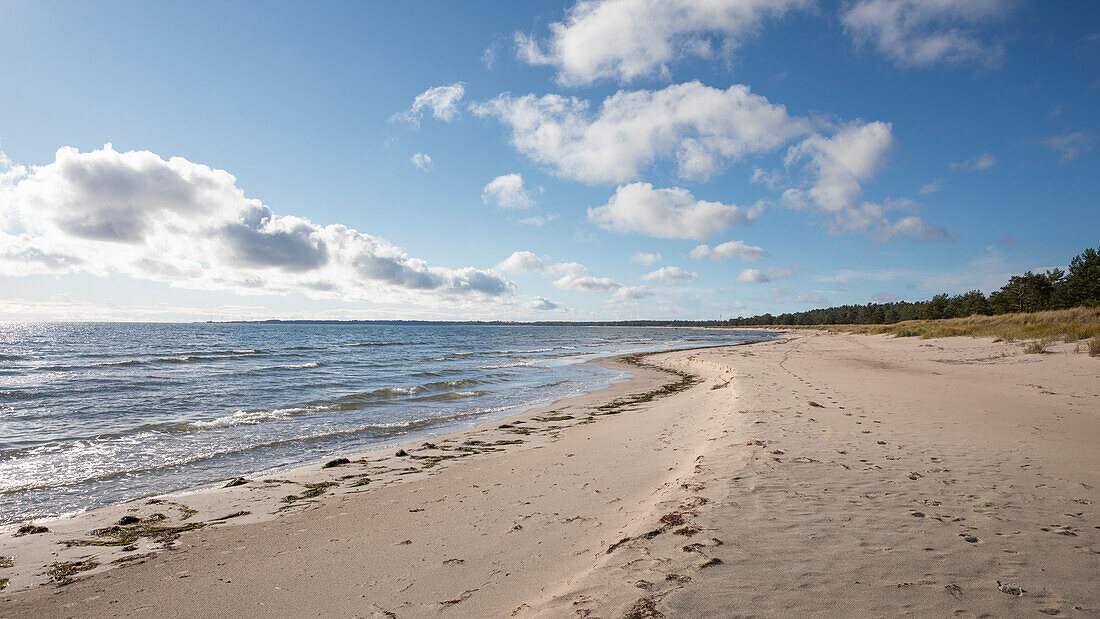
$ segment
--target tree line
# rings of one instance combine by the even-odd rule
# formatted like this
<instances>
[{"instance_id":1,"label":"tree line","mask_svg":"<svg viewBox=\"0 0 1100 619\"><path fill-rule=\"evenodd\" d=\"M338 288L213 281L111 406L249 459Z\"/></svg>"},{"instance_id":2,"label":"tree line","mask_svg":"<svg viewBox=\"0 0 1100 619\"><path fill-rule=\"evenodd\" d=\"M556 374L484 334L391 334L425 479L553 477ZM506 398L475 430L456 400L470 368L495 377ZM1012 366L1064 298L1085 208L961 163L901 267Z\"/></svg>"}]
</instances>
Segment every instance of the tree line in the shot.
<instances>
[{"instance_id":1,"label":"tree line","mask_svg":"<svg viewBox=\"0 0 1100 619\"><path fill-rule=\"evenodd\" d=\"M865 305L846 305L778 315L766 314L728 319L723 324L730 326L764 325L882 324L889 324L910 320L924 320L1062 309L1079 306L1100 306L1100 254L1097 249L1089 248L1071 260L1066 271L1054 269L1039 273L1028 272L1011 278L1003 287L987 296L978 289L956 295L940 294L927 301L879 303L869 303Z\"/></svg>"}]
</instances>

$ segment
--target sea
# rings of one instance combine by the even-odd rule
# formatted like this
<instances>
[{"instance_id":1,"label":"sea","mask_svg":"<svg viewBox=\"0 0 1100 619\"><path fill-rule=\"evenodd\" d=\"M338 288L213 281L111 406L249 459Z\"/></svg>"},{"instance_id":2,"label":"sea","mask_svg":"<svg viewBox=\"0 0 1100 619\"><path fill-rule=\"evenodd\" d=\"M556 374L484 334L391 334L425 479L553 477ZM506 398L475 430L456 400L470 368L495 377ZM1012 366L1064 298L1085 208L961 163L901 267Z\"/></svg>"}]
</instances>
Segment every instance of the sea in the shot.
<instances>
[{"instance_id":1,"label":"sea","mask_svg":"<svg viewBox=\"0 0 1100 619\"><path fill-rule=\"evenodd\" d=\"M31 519L65 515L145 496L205 487L234 476L265 473L381 446L459 430L602 387L627 377L623 371L574 364L603 356L770 339L769 333L690 328L662 328L416 324L184 323L0 323L0 526Z\"/></svg>"}]
</instances>

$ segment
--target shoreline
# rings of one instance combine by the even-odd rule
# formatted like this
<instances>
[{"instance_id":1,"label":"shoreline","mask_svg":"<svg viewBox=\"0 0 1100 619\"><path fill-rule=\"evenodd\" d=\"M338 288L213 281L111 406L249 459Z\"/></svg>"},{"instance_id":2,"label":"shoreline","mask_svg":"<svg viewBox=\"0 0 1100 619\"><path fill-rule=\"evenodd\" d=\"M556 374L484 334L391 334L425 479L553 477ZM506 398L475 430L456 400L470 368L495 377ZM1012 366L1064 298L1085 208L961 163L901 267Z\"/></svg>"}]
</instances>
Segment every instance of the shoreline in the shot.
<instances>
[{"instance_id":1,"label":"shoreline","mask_svg":"<svg viewBox=\"0 0 1100 619\"><path fill-rule=\"evenodd\" d=\"M433 431L428 429L406 433L340 456L323 458L259 471L183 489L137 497L121 502L71 513L12 523L0 529L0 557L14 556L17 564L0 572L4 580L3 595L18 594L59 581L37 567L29 575L26 568L48 557L62 564L84 561L96 566L84 571L88 576L150 558L158 552L172 549L180 534L208 526L265 522L278 517L288 508L309 507L329 493L332 469L369 462L378 463L405 457L394 455L427 444L454 442L500 429L499 425L530 424L533 419L567 405L596 406L651 389L673 373L642 363L627 361L653 355L694 349L687 348L649 352L624 353L592 358L570 365L599 367L624 372L623 376L545 404L537 404L497 417L490 416L469 426L454 425ZM134 544L120 544L113 553L110 546L88 545L75 547L100 550L94 553L82 552L68 560L53 549L71 537L94 543L102 540L86 539L99 529L108 528L130 515L149 511L154 519L163 513L166 526L159 521L146 523L155 527L180 529L163 535L139 536ZM320 489L324 492L280 505L279 492L263 492L256 497L227 496L226 490L264 483L263 478L280 480L264 489L269 490L291 484L303 488L308 496ZM353 490L349 493L363 493L367 486L402 482L416 479L408 467L398 467L371 480L362 490ZM48 528L43 533L18 535L19 528L27 526ZM699 348L744 345L754 343L750 341ZM342 458L349 462L335 466L324 466ZM343 472L336 479L344 482L349 476ZM517 443L491 447L514 447ZM116 541L108 535L107 543Z\"/></svg>"},{"instance_id":2,"label":"shoreline","mask_svg":"<svg viewBox=\"0 0 1100 619\"><path fill-rule=\"evenodd\" d=\"M0 534L22 524L65 518L123 502L169 494L190 493L240 475L273 475L351 452L369 451L421 437L439 436L473 428L482 421L507 417L594 389L599 389L622 377L612 372L574 370L588 361L645 351L651 346L688 346L711 338L728 341L769 335L752 331L717 336L682 334L664 342L643 341L605 347L611 350L589 350L587 344L571 358L565 353L507 361L503 367L526 365L544 366L552 384L524 383L538 379L538 373L500 378L511 369L490 375L500 362L466 363L488 367L431 369L385 381L372 392L361 391L359 383L349 382L331 396L332 389L274 400L263 395L264 389L243 383L234 385L243 396L219 408L222 402L215 402L211 414L189 413L180 421L158 418L120 425L101 424L69 433L58 433L57 444L71 451L55 473L48 453L23 464L18 458L34 452L36 427L26 428L28 448L19 450L4 469L12 472L12 510L0 517ZM311 413L343 410L345 395L370 400L364 407L395 404L394 415L380 408L359 425ZM284 424L262 434L260 430L240 444L229 439L214 443L191 431L253 425L261 421L276 421ZM459 371L463 386L487 381L495 384L461 392L444 379L429 378L439 371L443 377ZM325 362L262 368L266 371L302 367L322 367L319 374L311 374L307 380L327 381ZM108 412L117 404L109 393L96 404ZM296 346L289 351L246 350L237 352L298 355ZM307 431L282 421L302 415ZM121 447L100 448L99 439L118 439ZM146 362L124 356L125 362L91 364L112 366ZM110 456L95 456L118 452L124 460L110 465ZM141 452L165 454L150 461L139 456ZM219 441L225 433L251 429L226 430L210 436ZM501 349L499 356L526 351ZM461 403L448 401L488 394L487 398L463 399ZM124 439L138 434L131 449ZM154 445L143 445L146 436L154 437ZM152 397L173 396L154 390ZM197 449L179 448L195 442ZM39 479L34 470L49 474ZM91 460L84 460L83 452L91 453ZM418 400L436 400L419 406ZM52 445L37 445L49 452ZM253 374L248 367L241 375Z\"/></svg>"},{"instance_id":3,"label":"shoreline","mask_svg":"<svg viewBox=\"0 0 1100 619\"><path fill-rule=\"evenodd\" d=\"M255 482L219 491L216 506L196 505L192 520L176 519L183 510L170 504L136 505L131 529L228 517L184 532L156 555L137 547L123 569L83 569L79 558L102 548L74 547L54 560L53 585L0 594L2 616L149 615L181 617L266 614L401 617L449 614L460 616L764 616L1027 615L1076 616L1100 612L1095 574L1100 572L1100 407L1097 361L1062 344L1045 354L1024 354L1019 345L982 338L929 340L802 331L783 340L645 355L648 363L696 378L690 386L656 398L669 379L662 369L638 368L652 381L648 393L632 381L530 413L530 421L509 420L364 462L308 471L308 480ZM234 513L262 497L283 509L275 519ZM327 476L336 475L340 486L319 485ZM148 522L157 509L169 520Z\"/></svg>"}]
</instances>

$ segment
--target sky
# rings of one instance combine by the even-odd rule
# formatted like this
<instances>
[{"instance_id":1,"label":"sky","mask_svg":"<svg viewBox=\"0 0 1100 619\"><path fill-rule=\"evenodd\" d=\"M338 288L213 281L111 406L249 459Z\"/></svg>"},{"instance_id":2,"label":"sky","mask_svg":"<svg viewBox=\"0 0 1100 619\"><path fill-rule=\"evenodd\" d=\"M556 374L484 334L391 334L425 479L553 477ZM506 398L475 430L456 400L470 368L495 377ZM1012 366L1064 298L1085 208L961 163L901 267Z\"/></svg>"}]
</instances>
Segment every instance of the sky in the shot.
<instances>
[{"instance_id":1,"label":"sky","mask_svg":"<svg viewBox=\"0 0 1100 619\"><path fill-rule=\"evenodd\" d=\"M999 288L1012 274L1061 266L1100 240L1100 4L1086 1L962 0L585 0L577 2L78 3L0 2L0 6L0 320L446 319L515 320L718 319Z\"/></svg>"}]
</instances>

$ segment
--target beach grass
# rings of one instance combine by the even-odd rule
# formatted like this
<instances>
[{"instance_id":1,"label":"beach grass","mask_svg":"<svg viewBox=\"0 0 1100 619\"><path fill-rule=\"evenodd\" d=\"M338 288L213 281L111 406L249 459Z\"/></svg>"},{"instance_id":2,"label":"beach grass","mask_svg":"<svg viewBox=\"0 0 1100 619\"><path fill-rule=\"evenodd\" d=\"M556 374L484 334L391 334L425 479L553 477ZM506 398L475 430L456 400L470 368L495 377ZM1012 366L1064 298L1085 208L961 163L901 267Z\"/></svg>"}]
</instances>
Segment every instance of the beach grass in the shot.
<instances>
[{"instance_id":1,"label":"beach grass","mask_svg":"<svg viewBox=\"0 0 1100 619\"><path fill-rule=\"evenodd\" d=\"M884 334L899 337L920 337L924 339L957 336L992 337L1011 342L1026 340L1035 340L1043 347L1058 341L1070 342L1089 339L1090 354L1100 355L1100 308L1077 307L1071 309L1024 313L1003 314L991 316L977 315L964 318L929 320L914 320L885 325L822 325L801 327L797 326L773 325L769 327L822 329L827 331L877 335Z\"/></svg>"}]
</instances>

